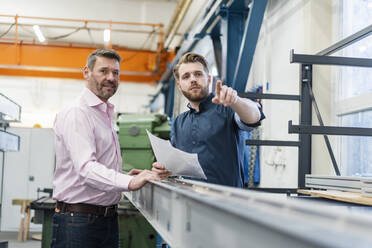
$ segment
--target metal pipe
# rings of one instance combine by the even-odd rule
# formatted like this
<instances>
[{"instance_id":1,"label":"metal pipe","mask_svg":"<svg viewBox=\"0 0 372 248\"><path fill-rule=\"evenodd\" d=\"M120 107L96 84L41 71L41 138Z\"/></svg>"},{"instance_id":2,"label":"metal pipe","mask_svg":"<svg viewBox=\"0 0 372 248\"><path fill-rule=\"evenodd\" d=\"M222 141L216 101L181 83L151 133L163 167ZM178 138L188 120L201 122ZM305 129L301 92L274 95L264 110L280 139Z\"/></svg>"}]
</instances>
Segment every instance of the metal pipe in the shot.
<instances>
[{"instance_id":1,"label":"metal pipe","mask_svg":"<svg viewBox=\"0 0 372 248\"><path fill-rule=\"evenodd\" d=\"M372 34L372 25L370 25L365 28L347 37L331 46L317 53L316 55L330 55L336 52L349 46L358 41L367 37Z\"/></svg>"},{"instance_id":2,"label":"metal pipe","mask_svg":"<svg viewBox=\"0 0 372 248\"><path fill-rule=\"evenodd\" d=\"M168 80L172 74L172 67L177 63L180 58L184 53L192 50L198 42L198 40L194 39L196 34L202 33L207 31L208 29L212 29L217 23L217 19L221 18L216 14L216 12L222 2L222 0L216 0L209 9L207 14L205 16L202 21L198 26L193 28L189 34L188 39L184 42L174 58L172 63L163 74L160 80L158 81L163 82L164 82ZM231 2L230 2L226 4L228 7Z\"/></svg>"},{"instance_id":3,"label":"metal pipe","mask_svg":"<svg viewBox=\"0 0 372 248\"><path fill-rule=\"evenodd\" d=\"M114 29L113 27L112 32L137 33L150 34L148 33L160 34L161 30L163 29L159 29L160 31L150 31L125 29ZM39 25L40 27L49 28L55 28L68 29L72 29L77 28L72 26L53 25L46 25L42 24L44 25ZM94 31L101 31L105 29L106 28L90 27L86 27L86 25L85 24L82 28L88 29ZM18 24L21 26L31 27L34 25L32 24ZM14 23L0 23L0 25L4 24L5 25L11 25Z\"/></svg>"},{"instance_id":4,"label":"metal pipe","mask_svg":"<svg viewBox=\"0 0 372 248\"><path fill-rule=\"evenodd\" d=\"M15 44L15 55L16 63L17 65L19 61L18 60L18 51L19 53L18 48L18 15L16 15L15 18L15 42L14 40Z\"/></svg>"},{"instance_id":5,"label":"metal pipe","mask_svg":"<svg viewBox=\"0 0 372 248\"><path fill-rule=\"evenodd\" d=\"M75 42L54 41L48 41L48 45L44 45L47 46L53 46L64 47L69 46L67 47L87 48L94 48L96 49L102 47L102 45L91 45L87 43ZM117 45L113 45L114 50L115 49L124 50L136 52L155 52L152 50L145 49L141 50L134 48L126 47ZM23 39L19 41L24 45L33 45L37 44L34 39ZM10 38L0 38L0 45L1 43L5 43L9 44L14 39Z\"/></svg>"},{"instance_id":6,"label":"metal pipe","mask_svg":"<svg viewBox=\"0 0 372 248\"><path fill-rule=\"evenodd\" d=\"M164 45L167 49L171 43L173 39L179 28L179 27L183 20L192 2L192 0L186 0L186 2L181 11L177 19L173 29L170 34L166 41L165 40Z\"/></svg>"},{"instance_id":7,"label":"metal pipe","mask_svg":"<svg viewBox=\"0 0 372 248\"><path fill-rule=\"evenodd\" d=\"M84 27L87 27L88 22L89 23L104 23L109 24L110 28L110 34L112 31L112 25L115 24L127 25L144 26L149 26L153 28L153 29L157 27L158 27L159 31L158 32L158 46L157 50L158 56L160 59L160 54L162 50L163 46L162 33L162 28L163 24L159 23L160 24L148 23L126 22L107 21L95 20L70 19L68 18L54 18L42 17L20 16L17 15L13 17L15 18L16 30L15 44L16 50L16 61L19 65L18 57L19 59L18 52L18 20L19 18L30 19L39 20L58 21L79 22L80 22L84 23ZM109 48L112 48L112 39L110 39L109 46ZM0 15L0 17L12 17L14 16L6 15Z\"/></svg>"},{"instance_id":8,"label":"metal pipe","mask_svg":"<svg viewBox=\"0 0 372 248\"><path fill-rule=\"evenodd\" d=\"M112 32L112 21L110 21L109 26L110 33L109 48L112 49L112 34L111 36Z\"/></svg>"},{"instance_id":9,"label":"metal pipe","mask_svg":"<svg viewBox=\"0 0 372 248\"><path fill-rule=\"evenodd\" d=\"M99 20L89 20L79 19L61 18L57 18L41 17L25 16L21 16L15 15L17 16L5 15L0 15L0 17L16 17L25 19L44 20L58 21L75 22L81 22L100 23L104 23L109 24L110 22L113 24L133 25L138 26L147 26L156 27L162 24L158 23L160 24L152 23L148 23L128 22L109 21Z\"/></svg>"},{"instance_id":10,"label":"metal pipe","mask_svg":"<svg viewBox=\"0 0 372 248\"><path fill-rule=\"evenodd\" d=\"M168 37L170 33L174 26L176 19L179 15L179 14L182 9L185 2L185 0L179 0L176 7L174 12L172 16L168 26L165 32L164 39L164 41L167 40Z\"/></svg>"}]
</instances>

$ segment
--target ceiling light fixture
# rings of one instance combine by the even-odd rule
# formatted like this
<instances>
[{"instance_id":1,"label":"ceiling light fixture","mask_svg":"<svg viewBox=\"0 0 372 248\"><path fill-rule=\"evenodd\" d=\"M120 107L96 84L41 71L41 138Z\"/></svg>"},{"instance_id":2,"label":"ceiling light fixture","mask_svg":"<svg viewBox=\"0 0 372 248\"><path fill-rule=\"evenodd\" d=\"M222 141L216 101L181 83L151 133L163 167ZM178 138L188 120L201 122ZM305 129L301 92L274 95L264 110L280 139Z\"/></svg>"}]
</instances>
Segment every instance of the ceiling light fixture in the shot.
<instances>
[{"instance_id":1,"label":"ceiling light fixture","mask_svg":"<svg viewBox=\"0 0 372 248\"><path fill-rule=\"evenodd\" d=\"M104 42L109 42L111 38L111 31L109 29L105 29L104 32Z\"/></svg>"},{"instance_id":2,"label":"ceiling light fixture","mask_svg":"<svg viewBox=\"0 0 372 248\"><path fill-rule=\"evenodd\" d=\"M40 25L33 25L33 28L35 33L37 37L40 42L44 42L45 41L45 37L43 35L39 26Z\"/></svg>"}]
</instances>

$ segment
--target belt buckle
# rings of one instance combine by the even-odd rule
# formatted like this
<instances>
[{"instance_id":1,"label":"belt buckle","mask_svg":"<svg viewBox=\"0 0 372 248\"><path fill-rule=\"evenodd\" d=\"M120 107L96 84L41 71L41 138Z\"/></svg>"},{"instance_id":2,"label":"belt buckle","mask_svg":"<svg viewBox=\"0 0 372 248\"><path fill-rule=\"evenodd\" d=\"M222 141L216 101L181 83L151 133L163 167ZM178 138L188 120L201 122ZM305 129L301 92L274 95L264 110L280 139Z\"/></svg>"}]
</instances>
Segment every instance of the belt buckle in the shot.
<instances>
[{"instance_id":1,"label":"belt buckle","mask_svg":"<svg viewBox=\"0 0 372 248\"><path fill-rule=\"evenodd\" d=\"M109 210L111 210L115 212L117 209L117 205L113 206L111 206L105 207L104 216L104 217L108 217L107 216L109 212Z\"/></svg>"},{"instance_id":2,"label":"belt buckle","mask_svg":"<svg viewBox=\"0 0 372 248\"><path fill-rule=\"evenodd\" d=\"M105 218L107 216L109 207L105 207L104 216Z\"/></svg>"}]
</instances>

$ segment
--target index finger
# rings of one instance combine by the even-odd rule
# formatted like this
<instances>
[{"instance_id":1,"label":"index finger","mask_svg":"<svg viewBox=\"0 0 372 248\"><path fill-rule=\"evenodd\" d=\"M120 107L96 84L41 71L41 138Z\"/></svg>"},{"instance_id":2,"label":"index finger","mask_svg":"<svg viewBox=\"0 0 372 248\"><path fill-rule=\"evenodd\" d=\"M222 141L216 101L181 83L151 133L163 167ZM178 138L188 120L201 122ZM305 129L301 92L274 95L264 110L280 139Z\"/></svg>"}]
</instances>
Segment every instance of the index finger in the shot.
<instances>
[{"instance_id":1,"label":"index finger","mask_svg":"<svg viewBox=\"0 0 372 248\"><path fill-rule=\"evenodd\" d=\"M222 86L222 81L220 80L218 80L216 84L216 89L215 94L218 98L219 97Z\"/></svg>"}]
</instances>

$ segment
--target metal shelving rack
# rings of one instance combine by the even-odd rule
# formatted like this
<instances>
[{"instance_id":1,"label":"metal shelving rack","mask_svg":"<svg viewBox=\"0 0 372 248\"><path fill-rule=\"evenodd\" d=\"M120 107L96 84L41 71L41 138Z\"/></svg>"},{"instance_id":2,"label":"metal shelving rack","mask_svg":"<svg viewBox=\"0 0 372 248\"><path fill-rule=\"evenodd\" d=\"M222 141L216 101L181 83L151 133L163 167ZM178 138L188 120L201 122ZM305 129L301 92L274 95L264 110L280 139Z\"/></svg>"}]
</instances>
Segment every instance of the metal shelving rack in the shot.
<instances>
[{"instance_id":1,"label":"metal shelving rack","mask_svg":"<svg viewBox=\"0 0 372 248\"><path fill-rule=\"evenodd\" d=\"M333 165L335 174L341 175L327 135L351 135L372 136L372 129L365 128L339 127L325 126L322 119L312 88L313 65L327 65L350 66L372 67L372 59L328 56L372 34L372 25L369 26L321 51L315 55L297 54L291 51L290 62L300 64L300 73L299 82L301 86L298 95L250 93L244 92L254 53L267 2L266 0L254 1L248 1L250 5L245 0L216 0L211 3L200 23L189 33L174 59L160 80L162 87L158 94L154 96L153 102L161 91L166 96L165 111L170 118L173 114L174 80L172 73L172 68L184 53L191 51L204 36L209 35L212 40L217 68L222 80L239 92L239 96L254 99L261 99L295 101L299 102L300 108L299 125L294 125L289 120L288 127L289 133L299 133L299 141L271 140L246 140L246 145L259 146L281 146L298 147L298 188L305 188L305 175L311 173L311 134L323 134ZM261 189L277 192L296 192L297 188L285 189L272 188ZM313 106L320 125L312 126L312 106Z\"/></svg>"},{"instance_id":2,"label":"metal shelving rack","mask_svg":"<svg viewBox=\"0 0 372 248\"><path fill-rule=\"evenodd\" d=\"M247 140L245 145L272 146L294 146L298 147L298 158L299 162L298 179L298 188L305 188L305 174L311 174L311 135L316 134L323 135L326 143L327 149L330 155L335 173L339 177L340 171L327 135L341 135L364 136L372 136L372 128L341 127L333 126L325 126L322 119L312 88L313 65L329 65L344 66L367 67L372 67L372 59L335 56L328 56L368 36L372 33L372 25L371 25L351 35L314 55L297 54L291 49L290 56L290 63L296 63L300 64L300 95L294 95L268 94L242 93L239 95L253 99L265 99L280 100L299 101L300 107L299 125L293 125L291 119L288 124L288 133L299 133L299 141L260 140ZM312 106L314 107L315 113L320 124L319 126L312 125ZM293 191L295 189L267 189L268 191L285 192Z\"/></svg>"}]
</instances>

